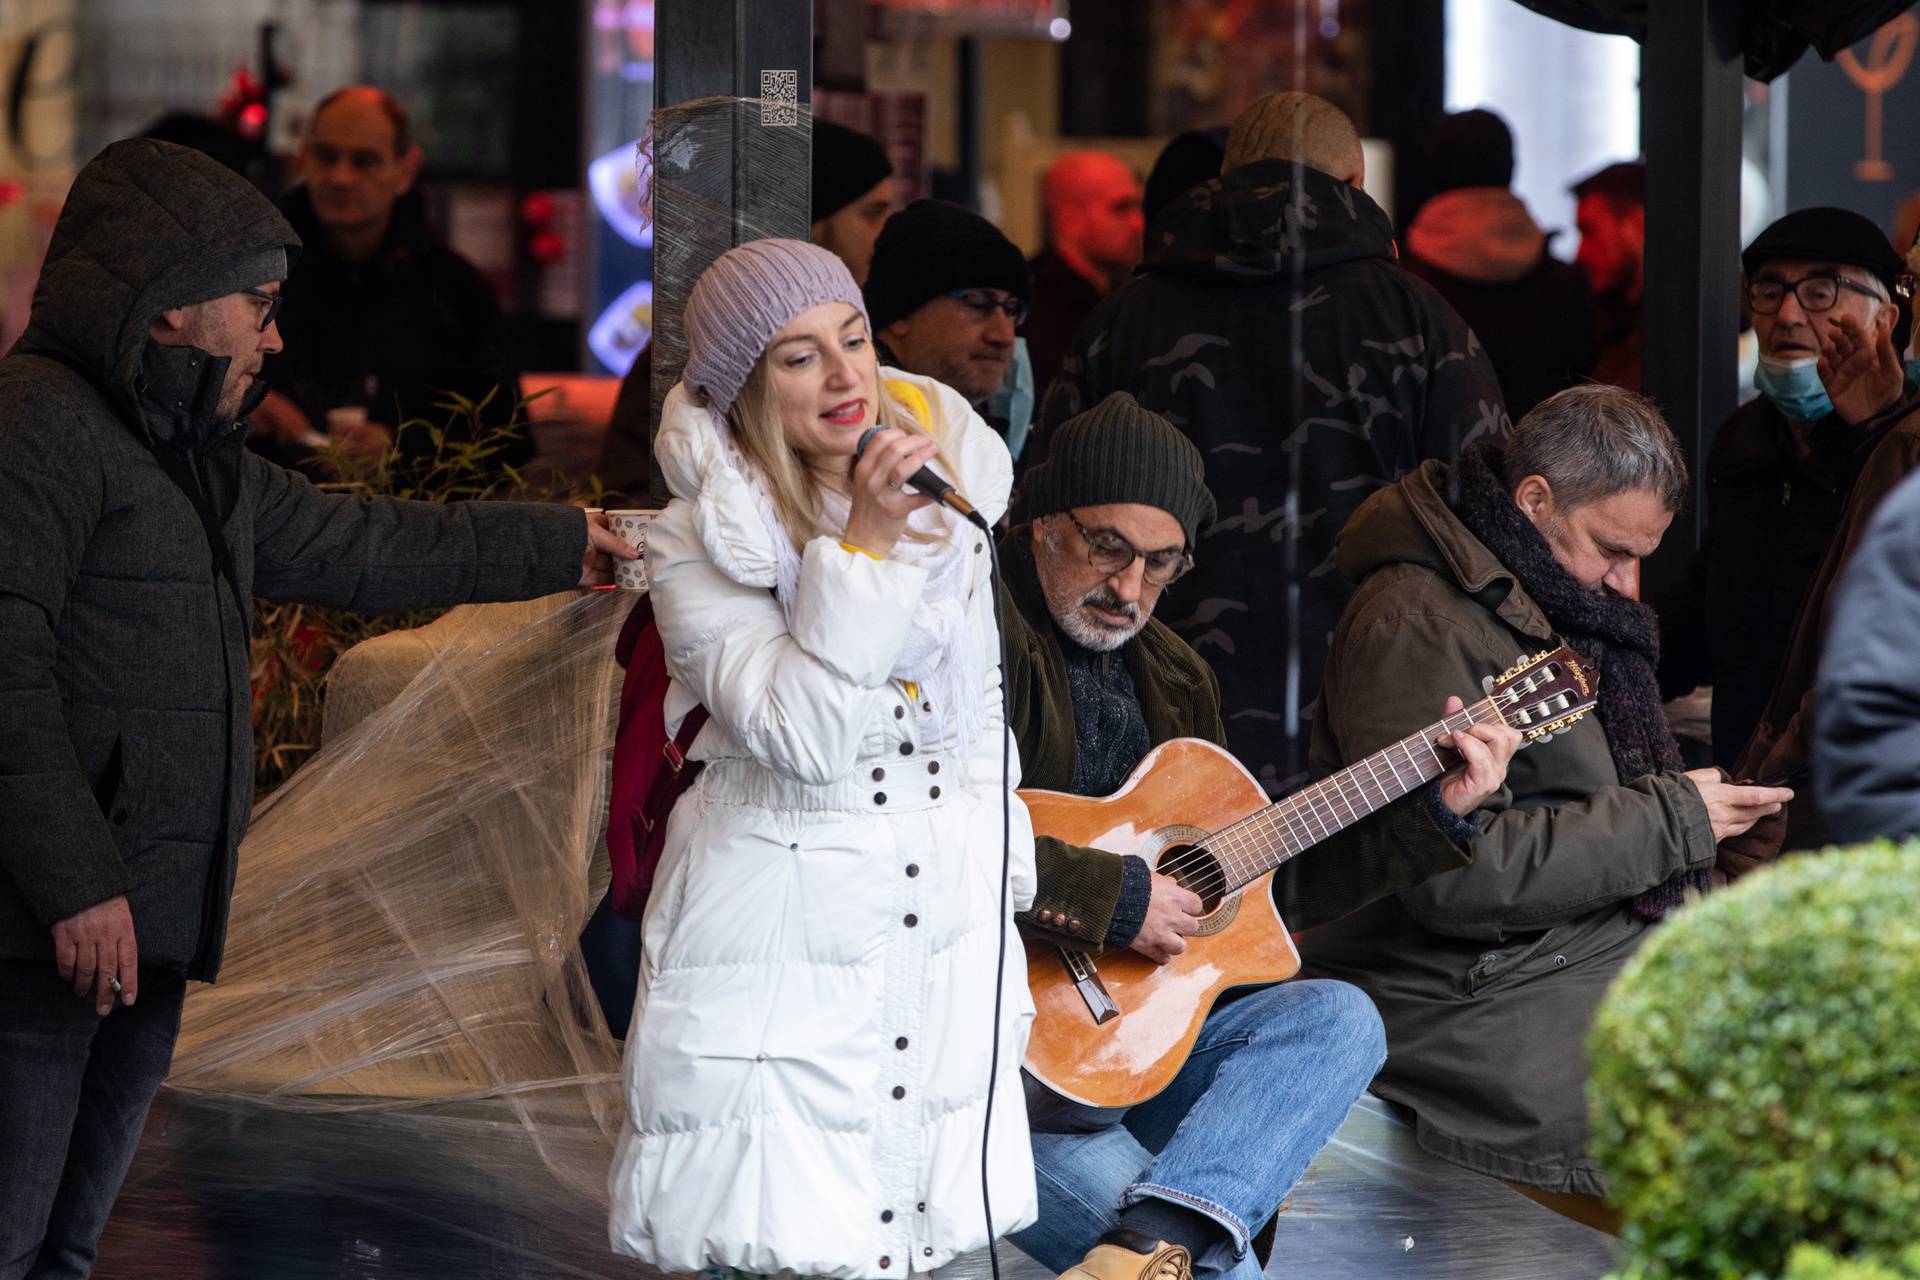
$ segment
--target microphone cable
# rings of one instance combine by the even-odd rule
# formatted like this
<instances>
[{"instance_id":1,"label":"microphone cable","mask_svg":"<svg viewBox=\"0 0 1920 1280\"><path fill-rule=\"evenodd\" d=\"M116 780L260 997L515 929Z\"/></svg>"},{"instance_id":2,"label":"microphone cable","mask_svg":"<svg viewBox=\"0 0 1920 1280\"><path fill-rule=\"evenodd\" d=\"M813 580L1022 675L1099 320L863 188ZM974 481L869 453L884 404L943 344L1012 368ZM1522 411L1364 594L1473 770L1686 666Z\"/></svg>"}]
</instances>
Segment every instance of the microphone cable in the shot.
<instances>
[{"instance_id":1,"label":"microphone cable","mask_svg":"<svg viewBox=\"0 0 1920 1280\"><path fill-rule=\"evenodd\" d=\"M1011 705L1007 674L1003 586L997 544L987 523L978 513L969 511L966 517L982 532L988 547L1002 709L1002 773L1000 790L1002 803L1003 837L991 1051L981 1159L981 1189L992 1280L1001 1280L996 1234L993 1225L989 1177L992 1122L1000 1051L1010 887L1011 817L1010 769L1012 748L1011 729Z\"/></svg>"}]
</instances>

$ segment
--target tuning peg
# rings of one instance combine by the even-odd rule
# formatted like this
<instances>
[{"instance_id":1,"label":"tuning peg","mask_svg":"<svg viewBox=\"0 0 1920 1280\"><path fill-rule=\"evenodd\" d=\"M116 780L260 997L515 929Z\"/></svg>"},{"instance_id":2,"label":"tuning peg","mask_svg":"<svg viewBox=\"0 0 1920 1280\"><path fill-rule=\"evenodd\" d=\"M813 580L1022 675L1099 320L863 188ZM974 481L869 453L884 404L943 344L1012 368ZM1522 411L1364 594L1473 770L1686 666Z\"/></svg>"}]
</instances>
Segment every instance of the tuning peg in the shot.
<instances>
[{"instance_id":1,"label":"tuning peg","mask_svg":"<svg viewBox=\"0 0 1920 1280\"><path fill-rule=\"evenodd\" d=\"M1494 692L1495 680L1493 676L1485 676L1482 680L1482 690L1484 694L1491 696Z\"/></svg>"}]
</instances>

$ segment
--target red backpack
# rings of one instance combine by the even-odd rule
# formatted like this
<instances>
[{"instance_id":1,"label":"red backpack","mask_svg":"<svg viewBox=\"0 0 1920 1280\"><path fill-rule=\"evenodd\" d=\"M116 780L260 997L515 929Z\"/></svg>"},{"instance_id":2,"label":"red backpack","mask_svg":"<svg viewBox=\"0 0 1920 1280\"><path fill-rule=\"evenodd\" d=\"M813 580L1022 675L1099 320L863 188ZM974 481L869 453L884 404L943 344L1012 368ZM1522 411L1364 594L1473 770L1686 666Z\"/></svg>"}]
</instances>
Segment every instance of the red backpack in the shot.
<instances>
[{"instance_id":1,"label":"red backpack","mask_svg":"<svg viewBox=\"0 0 1920 1280\"><path fill-rule=\"evenodd\" d=\"M612 875L609 895L614 911L628 921L640 921L664 844L667 821L675 802L695 781L703 765L686 761L686 754L710 716L702 705L690 709L672 740L666 735L664 703L670 679L649 593L640 595L627 617L616 645L615 657L625 670L612 768L607 844Z\"/></svg>"}]
</instances>

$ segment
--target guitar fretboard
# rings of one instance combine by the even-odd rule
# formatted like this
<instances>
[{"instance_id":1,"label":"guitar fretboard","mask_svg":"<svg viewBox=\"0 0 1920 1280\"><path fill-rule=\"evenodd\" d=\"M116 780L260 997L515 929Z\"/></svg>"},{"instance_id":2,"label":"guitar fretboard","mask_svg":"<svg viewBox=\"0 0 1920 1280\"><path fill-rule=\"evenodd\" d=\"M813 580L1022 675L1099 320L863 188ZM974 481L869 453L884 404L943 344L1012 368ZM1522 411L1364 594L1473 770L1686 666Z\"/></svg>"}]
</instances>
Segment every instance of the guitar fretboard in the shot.
<instances>
[{"instance_id":1,"label":"guitar fretboard","mask_svg":"<svg viewBox=\"0 0 1920 1280\"><path fill-rule=\"evenodd\" d=\"M1440 739L1478 723L1504 723L1503 716L1490 697L1462 709L1271 805L1217 831L1200 843L1218 865L1218 872L1202 871L1186 886L1208 897L1208 892L1229 893L1248 884L1299 853L1440 776L1459 761L1442 758ZM1174 858L1176 864L1193 857L1191 853Z\"/></svg>"}]
</instances>

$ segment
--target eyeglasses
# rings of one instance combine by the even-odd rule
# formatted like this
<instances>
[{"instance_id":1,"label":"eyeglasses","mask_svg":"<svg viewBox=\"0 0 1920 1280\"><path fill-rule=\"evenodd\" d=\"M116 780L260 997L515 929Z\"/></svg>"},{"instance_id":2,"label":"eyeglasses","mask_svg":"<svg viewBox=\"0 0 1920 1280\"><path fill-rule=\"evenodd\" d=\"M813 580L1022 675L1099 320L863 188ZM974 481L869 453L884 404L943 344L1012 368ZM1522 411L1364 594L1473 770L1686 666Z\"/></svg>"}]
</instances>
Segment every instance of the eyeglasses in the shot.
<instances>
[{"instance_id":1,"label":"eyeglasses","mask_svg":"<svg viewBox=\"0 0 1920 1280\"><path fill-rule=\"evenodd\" d=\"M1013 295L999 297L992 291L984 289L950 290L945 296L960 303L973 313L975 319L983 322L989 320L995 310L1004 312L1016 328L1024 322L1029 312L1029 305L1025 300Z\"/></svg>"},{"instance_id":2,"label":"eyeglasses","mask_svg":"<svg viewBox=\"0 0 1920 1280\"><path fill-rule=\"evenodd\" d=\"M280 293L272 293L260 288L247 288L239 291L247 295L265 300L268 304L259 323L259 331L263 333L274 324L284 300L284 295Z\"/></svg>"},{"instance_id":3,"label":"eyeglasses","mask_svg":"<svg viewBox=\"0 0 1920 1280\"><path fill-rule=\"evenodd\" d=\"M1191 555L1181 549L1165 548L1143 553L1118 533L1106 529L1090 530L1069 510L1067 516L1088 546L1088 563L1096 570L1108 576L1124 573L1136 559L1145 561L1144 581L1157 588L1168 586L1186 573L1194 563Z\"/></svg>"},{"instance_id":4,"label":"eyeglasses","mask_svg":"<svg viewBox=\"0 0 1920 1280\"><path fill-rule=\"evenodd\" d=\"M1747 294L1750 307L1756 314L1771 315L1779 311L1789 290L1796 296L1803 310L1811 314L1829 310L1837 304L1841 288L1849 289L1882 302L1889 301L1880 292L1847 277L1838 275L1812 275L1790 284L1782 281L1766 279L1749 282Z\"/></svg>"}]
</instances>

